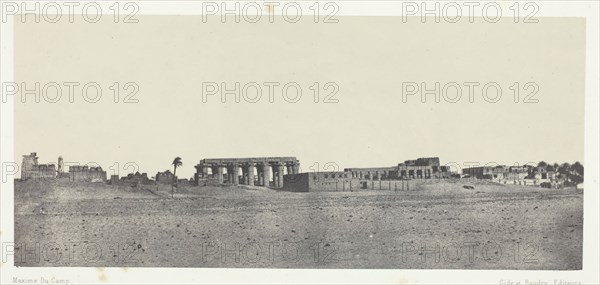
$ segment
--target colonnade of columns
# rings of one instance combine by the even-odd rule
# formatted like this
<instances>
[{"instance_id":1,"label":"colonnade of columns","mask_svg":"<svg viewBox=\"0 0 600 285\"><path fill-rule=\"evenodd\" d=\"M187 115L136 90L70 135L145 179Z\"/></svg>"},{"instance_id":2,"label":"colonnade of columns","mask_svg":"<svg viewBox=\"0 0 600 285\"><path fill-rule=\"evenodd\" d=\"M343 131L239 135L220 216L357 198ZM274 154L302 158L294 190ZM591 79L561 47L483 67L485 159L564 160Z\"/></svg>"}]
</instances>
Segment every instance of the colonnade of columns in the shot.
<instances>
[{"instance_id":1,"label":"colonnade of columns","mask_svg":"<svg viewBox=\"0 0 600 285\"><path fill-rule=\"evenodd\" d=\"M433 174L433 170L429 167L405 167L395 171L383 170L354 169L350 169L344 170L350 172L352 178L355 178L369 180L382 180L407 179L428 179L432 178Z\"/></svg>"},{"instance_id":2,"label":"colonnade of columns","mask_svg":"<svg viewBox=\"0 0 600 285\"><path fill-rule=\"evenodd\" d=\"M389 171L385 170L375 170L369 171L371 170L364 171L360 170L352 170L350 171L352 179L353 178L372 180L392 179L390 178L392 178Z\"/></svg>"},{"instance_id":3,"label":"colonnade of columns","mask_svg":"<svg viewBox=\"0 0 600 285\"><path fill-rule=\"evenodd\" d=\"M242 162L235 160L230 161L221 161L218 163L201 163L195 166L197 170L196 177L199 179L205 179L216 178L219 184L231 184L235 185L239 184L246 185L282 188L284 180L284 174L298 174L300 170L298 161L274 161L252 162Z\"/></svg>"},{"instance_id":4,"label":"colonnade of columns","mask_svg":"<svg viewBox=\"0 0 600 285\"><path fill-rule=\"evenodd\" d=\"M399 172L399 176L400 178L419 179L428 179L432 178L432 169L428 168L410 168L406 169L401 169Z\"/></svg>"}]
</instances>

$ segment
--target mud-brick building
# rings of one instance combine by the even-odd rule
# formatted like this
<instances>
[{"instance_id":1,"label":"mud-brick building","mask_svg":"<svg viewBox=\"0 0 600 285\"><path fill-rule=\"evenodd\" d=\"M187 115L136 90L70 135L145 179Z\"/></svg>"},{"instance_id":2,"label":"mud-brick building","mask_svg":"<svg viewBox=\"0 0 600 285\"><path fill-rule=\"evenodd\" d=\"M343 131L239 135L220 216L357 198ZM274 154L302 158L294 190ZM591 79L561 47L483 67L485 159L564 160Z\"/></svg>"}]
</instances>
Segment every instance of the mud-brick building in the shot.
<instances>
[{"instance_id":1,"label":"mud-brick building","mask_svg":"<svg viewBox=\"0 0 600 285\"><path fill-rule=\"evenodd\" d=\"M555 171L550 171L543 167L536 167L528 165L515 166L496 165L498 166L485 166L464 168L462 171L463 174L473 178L489 180L502 184L529 185L540 185L543 183L552 183L555 185L559 185L562 183L557 179Z\"/></svg>"},{"instance_id":2,"label":"mud-brick building","mask_svg":"<svg viewBox=\"0 0 600 285\"><path fill-rule=\"evenodd\" d=\"M155 176L155 180L157 183L164 184L170 184L174 183L174 178L175 180L173 173L169 171L171 170L167 170L163 172L157 172L157 174Z\"/></svg>"}]
</instances>

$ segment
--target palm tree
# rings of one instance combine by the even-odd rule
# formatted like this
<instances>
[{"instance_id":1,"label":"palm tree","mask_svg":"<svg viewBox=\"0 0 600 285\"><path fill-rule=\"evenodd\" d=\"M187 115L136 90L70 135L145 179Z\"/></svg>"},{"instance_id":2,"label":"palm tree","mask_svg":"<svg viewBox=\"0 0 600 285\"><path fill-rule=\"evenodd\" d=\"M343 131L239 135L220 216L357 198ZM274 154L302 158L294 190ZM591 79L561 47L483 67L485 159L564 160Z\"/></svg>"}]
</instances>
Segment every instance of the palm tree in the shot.
<instances>
[{"instance_id":1,"label":"palm tree","mask_svg":"<svg viewBox=\"0 0 600 285\"><path fill-rule=\"evenodd\" d=\"M175 187L177 183L177 179L176 172L177 167L182 166L182 159L179 157L177 157L173 160L172 165L174 166L173 181L174 179L172 186L172 198L174 198L174 187Z\"/></svg>"}]
</instances>

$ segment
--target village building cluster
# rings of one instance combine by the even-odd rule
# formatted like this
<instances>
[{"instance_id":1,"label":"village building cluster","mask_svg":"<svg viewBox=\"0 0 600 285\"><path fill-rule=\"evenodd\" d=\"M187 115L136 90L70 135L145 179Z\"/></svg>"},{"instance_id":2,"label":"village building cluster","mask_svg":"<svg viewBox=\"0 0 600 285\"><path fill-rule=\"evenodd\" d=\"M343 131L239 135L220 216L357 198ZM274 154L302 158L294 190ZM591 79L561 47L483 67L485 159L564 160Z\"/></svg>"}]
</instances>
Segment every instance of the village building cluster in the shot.
<instances>
[{"instance_id":1,"label":"village building cluster","mask_svg":"<svg viewBox=\"0 0 600 285\"><path fill-rule=\"evenodd\" d=\"M555 171L549 170L545 167L529 165L514 166L498 165L496 166L487 166L471 167L462 169L463 177L466 178L471 177L479 179L484 179L503 184L526 185L538 185L547 188L561 188L565 182L564 178L559 177Z\"/></svg>"}]
</instances>

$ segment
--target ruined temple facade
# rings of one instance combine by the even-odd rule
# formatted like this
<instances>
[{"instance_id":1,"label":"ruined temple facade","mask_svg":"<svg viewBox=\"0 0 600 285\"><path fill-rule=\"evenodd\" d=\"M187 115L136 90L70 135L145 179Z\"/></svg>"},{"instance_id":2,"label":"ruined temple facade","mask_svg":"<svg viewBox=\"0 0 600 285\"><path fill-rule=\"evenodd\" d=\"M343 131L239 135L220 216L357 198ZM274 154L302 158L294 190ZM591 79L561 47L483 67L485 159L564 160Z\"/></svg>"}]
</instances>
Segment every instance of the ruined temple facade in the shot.
<instances>
[{"instance_id":1,"label":"ruined temple facade","mask_svg":"<svg viewBox=\"0 0 600 285\"><path fill-rule=\"evenodd\" d=\"M390 190L394 191L403 190L409 190L417 184L419 180L438 179L451 178L451 173L447 167L440 165L439 157L427 157L413 160L407 160L395 166L387 167L357 168L347 168L339 172L322 172L291 174L284 177L285 185L284 190L295 192L324 191L355 191L363 189L366 190Z\"/></svg>"},{"instance_id":2,"label":"ruined temple facade","mask_svg":"<svg viewBox=\"0 0 600 285\"><path fill-rule=\"evenodd\" d=\"M23 155L23 160L21 170L21 180L38 179L52 179L56 178L56 168L55 164L38 164L37 152L33 152L28 155Z\"/></svg>"},{"instance_id":3,"label":"ruined temple facade","mask_svg":"<svg viewBox=\"0 0 600 285\"><path fill-rule=\"evenodd\" d=\"M21 170L21 180L36 179L67 179L73 181L87 181L102 182L106 181L106 171L103 171L101 167L75 166L70 166L68 174L64 170L64 161L61 155L58 158L58 169L54 163L48 164L38 164L37 152L33 152L28 155L23 155L23 162Z\"/></svg>"},{"instance_id":4,"label":"ruined temple facade","mask_svg":"<svg viewBox=\"0 0 600 285\"><path fill-rule=\"evenodd\" d=\"M280 188L284 187L284 175L298 174L300 171L300 162L294 157L259 157L255 158L228 158L202 159L199 164L195 166L196 170L194 177L195 185L233 184L232 185L240 184Z\"/></svg>"},{"instance_id":5,"label":"ruined temple facade","mask_svg":"<svg viewBox=\"0 0 600 285\"><path fill-rule=\"evenodd\" d=\"M395 166L390 167L368 168L347 168L343 171L351 173L351 178L356 178L368 180L397 180L418 179L449 178L451 174L450 173L448 167L440 165L439 157L428 157L426 158L419 158L415 160L408 160Z\"/></svg>"},{"instance_id":6,"label":"ruined temple facade","mask_svg":"<svg viewBox=\"0 0 600 285\"><path fill-rule=\"evenodd\" d=\"M403 179L420 179L443 178L449 178L451 174L448 167L441 165L438 157L429 157L425 158L419 158L415 160L408 160L403 163L398 164L398 170L397 177Z\"/></svg>"}]
</instances>

